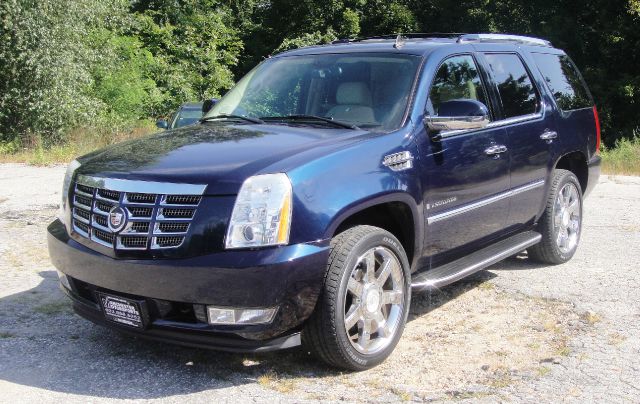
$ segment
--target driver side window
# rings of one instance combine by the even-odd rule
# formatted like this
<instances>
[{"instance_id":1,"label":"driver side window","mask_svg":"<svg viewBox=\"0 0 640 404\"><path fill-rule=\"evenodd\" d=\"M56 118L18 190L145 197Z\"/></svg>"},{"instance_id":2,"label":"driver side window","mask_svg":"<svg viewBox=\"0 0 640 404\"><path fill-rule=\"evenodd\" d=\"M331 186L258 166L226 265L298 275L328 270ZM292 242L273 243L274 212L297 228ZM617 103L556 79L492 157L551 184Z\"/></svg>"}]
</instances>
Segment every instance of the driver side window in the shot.
<instances>
[{"instance_id":1,"label":"driver side window","mask_svg":"<svg viewBox=\"0 0 640 404\"><path fill-rule=\"evenodd\" d=\"M452 57L444 61L439 67L432 84L427 107L427 112L431 115L437 116L440 105L444 102L459 99L470 99L478 101L488 106L483 85L474 59L469 55L461 55Z\"/></svg>"}]
</instances>

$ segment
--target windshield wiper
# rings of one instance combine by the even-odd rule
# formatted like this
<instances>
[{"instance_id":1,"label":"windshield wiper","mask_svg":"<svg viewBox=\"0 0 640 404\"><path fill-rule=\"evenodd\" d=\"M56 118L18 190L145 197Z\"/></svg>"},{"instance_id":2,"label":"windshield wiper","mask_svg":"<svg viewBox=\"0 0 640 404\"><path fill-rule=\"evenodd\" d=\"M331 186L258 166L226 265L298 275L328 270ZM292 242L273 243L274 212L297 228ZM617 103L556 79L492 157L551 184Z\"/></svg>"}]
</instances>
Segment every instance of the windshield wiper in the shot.
<instances>
[{"instance_id":1,"label":"windshield wiper","mask_svg":"<svg viewBox=\"0 0 640 404\"><path fill-rule=\"evenodd\" d=\"M219 119L238 119L246 121L257 124L262 124L266 123L263 120L256 118L249 117L240 115L228 114L220 114L214 116L204 117L200 119L200 122L205 122L210 120Z\"/></svg>"},{"instance_id":2,"label":"windshield wiper","mask_svg":"<svg viewBox=\"0 0 640 404\"><path fill-rule=\"evenodd\" d=\"M335 120L332 118L323 117L314 115L289 115L287 116L281 116L261 117L260 119L264 121L312 121L321 122L333 125L333 126L343 128L355 130L360 129L355 125Z\"/></svg>"}]
</instances>

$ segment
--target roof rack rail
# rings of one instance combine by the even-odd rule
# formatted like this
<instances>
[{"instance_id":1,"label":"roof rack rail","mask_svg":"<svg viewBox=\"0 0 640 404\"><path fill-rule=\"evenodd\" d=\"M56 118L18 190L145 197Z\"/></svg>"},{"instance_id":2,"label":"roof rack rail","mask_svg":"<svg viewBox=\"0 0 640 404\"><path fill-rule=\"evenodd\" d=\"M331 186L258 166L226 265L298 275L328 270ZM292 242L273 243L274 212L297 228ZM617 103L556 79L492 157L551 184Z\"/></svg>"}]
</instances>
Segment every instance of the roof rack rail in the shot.
<instances>
[{"instance_id":1,"label":"roof rack rail","mask_svg":"<svg viewBox=\"0 0 640 404\"><path fill-rule=\"evenodd\" d=\"M405 39L415 39L442 38L458 38L463 35L466 35L463 33L448 33L437 32L433 33L401 33L382 35L365 37L351 38L343 38L332 41L331 43L334 44L358 42L370 40L397 40L398 36Z\"/></svg>"},{"instance_id":2,"label":"roof rack rail","mask_svg":"<svg viewBox=\"0 0 640 404\"><path fill-rule=\"evenodd\" d=\"M550 41L538 38L525 36L504 34L464 34L459 36L457 43L472 42L512 42L529 45L551 47L553 46Z\"/></svg>"}]
</instances>

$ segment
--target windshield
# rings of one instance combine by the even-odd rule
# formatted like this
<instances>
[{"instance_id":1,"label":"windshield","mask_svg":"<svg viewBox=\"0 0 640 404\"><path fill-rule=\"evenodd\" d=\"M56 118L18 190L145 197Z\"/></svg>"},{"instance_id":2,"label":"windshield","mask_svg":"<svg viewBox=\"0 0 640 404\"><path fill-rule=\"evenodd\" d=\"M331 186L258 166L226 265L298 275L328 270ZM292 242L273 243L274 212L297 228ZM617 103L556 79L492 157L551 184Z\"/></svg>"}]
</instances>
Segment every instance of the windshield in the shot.
<instances>
[{"instance_id":1,"label":"windshield","mask_svg":"<svg viewBox=\"0 0 640 404\"><path fill-rule=\"evenodd\" d=\"M172 127L175 128L193 124L199 121L202 116L202 109L201 107L197 109L183 109L179 110L174 120Z\"/></svg>"},{"instance_id":2,"label":"windshield","mask_svg":"<svg viewBox=\"0 0 640 404\"><path fill-rule=\"evenodd\" d=\"M225 115L237 115L255 118L274 118L301 115L324 117L365 128L395 129L400 125L408 103L412 84L416 75L420 61L418 56L378 53L374 54L328 54L284 57L269 59L259 65L240 80L234 88L225 95L204 118Z\"/></svg>"}]
</instances>

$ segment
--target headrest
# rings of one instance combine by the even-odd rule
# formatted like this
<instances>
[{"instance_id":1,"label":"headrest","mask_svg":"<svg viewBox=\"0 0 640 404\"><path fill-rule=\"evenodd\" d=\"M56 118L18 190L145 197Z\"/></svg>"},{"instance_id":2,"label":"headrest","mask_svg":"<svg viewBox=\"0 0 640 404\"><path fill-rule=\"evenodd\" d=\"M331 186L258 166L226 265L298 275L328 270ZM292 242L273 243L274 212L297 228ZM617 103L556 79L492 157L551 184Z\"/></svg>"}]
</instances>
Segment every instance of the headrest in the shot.
<instances>
[{"instance_id":1,"label":"headrest","mask_svg":"<svg viewBox=\"0 0 640 404\"><path fill-rule=\"evenodd\" d=\"M338 104L345 105L357 105L370 106L372 102L371 92L365 83L361 82L344 82L339 85L336 95L336 100Z\"/></svg>"}]
</instances>

